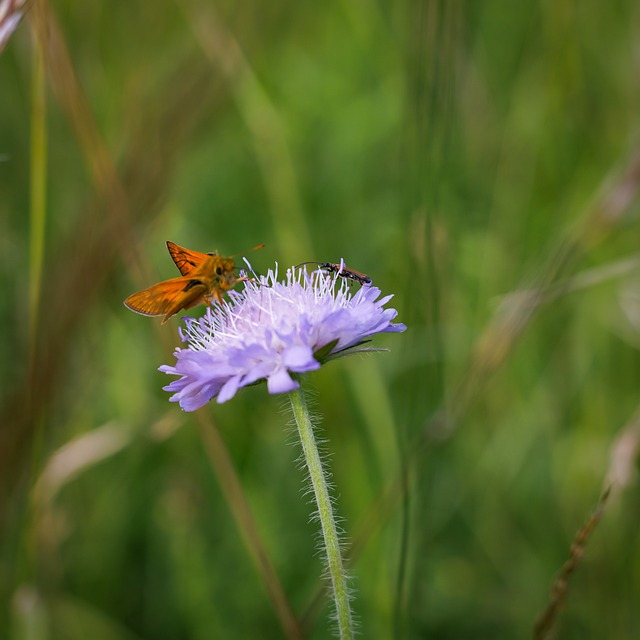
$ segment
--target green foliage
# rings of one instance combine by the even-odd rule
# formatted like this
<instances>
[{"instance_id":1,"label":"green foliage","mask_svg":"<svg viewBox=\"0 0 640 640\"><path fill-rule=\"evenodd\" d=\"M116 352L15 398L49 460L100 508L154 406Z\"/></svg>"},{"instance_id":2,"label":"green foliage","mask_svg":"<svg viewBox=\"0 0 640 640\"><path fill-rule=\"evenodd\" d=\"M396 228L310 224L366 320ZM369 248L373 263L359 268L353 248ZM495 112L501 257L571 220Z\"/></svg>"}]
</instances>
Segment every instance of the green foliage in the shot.
<instances>
[{"instance_id":1,"label":"green foliage","mask_svg":"<svg viewBox=\"0 0 640 640\"><path fill-rule=\"evenodd\" d=\"M310 376L346 538L350 540L355 612L364 638L518 638L530 636L575 537L609 482L618 481L573 576L556 625L563 638L637 637L640 570L637 458L640 321L639 190L637 49L640 6L631 2L235 3L176 2L34 4L0 55L0 320L5 338L0 344L0 499L0 636L16 640L278 638L327 638L332 628L315 542L290 416L262 384L244 390L227 405L212 404L195 417L169 404L157 366L171 361L178 318L166 324L131 314L121 303L130 292L176 274L163 244L167 238L191 249L236 254L264 241L266 248L249 256L256 271L308 261L345 261L394 297L406 334L375 338L391 352L332 362ZM46 140L33 137L36 40L44 53ZM32 155L46 154L46 208L31 219Z\"/></svg>"}]
</instances>

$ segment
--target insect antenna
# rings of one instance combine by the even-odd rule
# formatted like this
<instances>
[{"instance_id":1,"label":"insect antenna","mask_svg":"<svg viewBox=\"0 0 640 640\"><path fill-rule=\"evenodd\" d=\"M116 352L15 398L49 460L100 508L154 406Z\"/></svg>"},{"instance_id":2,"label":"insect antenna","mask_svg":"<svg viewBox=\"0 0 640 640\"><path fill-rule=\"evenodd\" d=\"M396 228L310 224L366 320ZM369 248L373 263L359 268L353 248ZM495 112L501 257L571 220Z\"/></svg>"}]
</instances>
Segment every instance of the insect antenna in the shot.
<instances>
[{"instance_id":1,"label":"insect antenna","mask_svg":"<svg viewBox=\"0 0 640 640\"><path fill-rule=\"evenodd\" d=\"M299 268L307 264L317 264L319 269L335 274L348 280L356 281L362 286L371 284L371 278L367 275L354 269L349 268L345 265L344 260L341 260L339 264L337 263L309 261L300 264L295 268Z\"/></svg>"},{"instance_id":2,"label":"insect antenna","mask_svg":"<svg viewBox=\"0 0 640 640\"><path fill-rule=\"evenodd\" d=\"M246 251L234 254L228 257L233 258L234 258L244 254L245 253L253 252L262 248L264 248L265 245L266 244L262 243Z\"/></svg>"}]
</instances>

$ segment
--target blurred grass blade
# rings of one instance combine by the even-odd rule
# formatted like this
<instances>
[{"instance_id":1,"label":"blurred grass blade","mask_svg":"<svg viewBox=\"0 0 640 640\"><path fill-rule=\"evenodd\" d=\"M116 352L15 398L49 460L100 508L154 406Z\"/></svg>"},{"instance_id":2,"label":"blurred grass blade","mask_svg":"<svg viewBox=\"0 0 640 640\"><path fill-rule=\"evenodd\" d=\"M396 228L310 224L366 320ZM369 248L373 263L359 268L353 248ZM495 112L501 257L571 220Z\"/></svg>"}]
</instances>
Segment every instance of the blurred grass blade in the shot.
<instances>
[{"instance_id":1,"label":"blurred grass blade","mask_svg":"<svg viewBox=\"0 0 640 640\"><path fill-rule=\"evenodd\" d=\"M560 574L554 583L551 592L548 605L536 622L533 636L535 640L547 640L552 637L553 628L559 612L567 597L569 580L575 571L584 555L586 545L592 532L603 516L606 503L610 494L609 489L606 489L601 498L597 509L577 533L571 548L569 559L565 563Z\"/></svg>"},{"instance_id":2,"label":"blurred grass blade","mask_svg":"<svg viewBox=\"0 0 640 640\"><path fill-rule=\"evenodd\" d=\"M30 176L30 218L29 269L29 360L31 373L35 367L37 327L42 285L42 272L44 257L45 234L47 207L46 203L47 181L47 118L45 65L44 54L46 46L34 32L33 43L33 53L31 105L31 137ZM34 20L41 19L38 2L33 9Z\"/></svg>"},{"instance_id":3,"label":"blurred grass blade","mask_svg":"<svg viewBox=\"0 0 640 640\"><path fill-rule=\"evenodd\" d=\"M195 413L203 442L213 470L216 475L227 503L232 513L253 562L264 583L286 637L291 640L297 640L302 638L301 630L286 597L284 590L261 538L241 484L227 450L217 428L212 422L205 408Z\"/></svg>"},{"instance_id":4,"label":"blurred grass blade","mask_svg":"<svg viewBox=\"0 0 640 640\"><path fill-rule=\"evenodd\" d=\"M0 0L0 52L1 54L11 36L17 27L24 14L23 8L24 0Z\"/></svg>"},{"instance_id":5,"label":"blurred grass blade","mask_svg":"<svg viewBox=\"0 0 640 640\"><path fill-rule=\"evenodd\" d=\"M520 305L525 304L530 300L538 304L548 304L566 295L587 289L610 280L624 277L640 269L640 257L632 256L632 257L614 261L604 265L585 270L573 276L542 289L524 289L513 291L499 298L498 305Z\"/></svg>"},{"instance_id":6,"label":"blurred grass blade","mask_svg":"<svg viewBox=\"0 0 640 640\"><path fill-rule=\"evenodd\" d=\"M192 29L207 58L221 69L228 81L234 98L247 127L251 133L256 155L263 177L270 203L270 210L278 240L279 252L286 264L298 263L301 256L313 256L313 245L309 228L305 220L292 156L282 118L258 78L235 38L225 29L209 4L201 3L195 4L189 0L184 0L182 3Z\"/></svg>"},{"instance_id":7,"label":"blurred grass blade","mask_svg":"<svg viewBox=\"0 0 640 640\"><path fill-rule=\"evenodd\" d=\"M605 487L611 487L611 491L616 494L631 486L633 481L637 479L638 473L637 464L640 453L640 406L629 422L620 432L611 447L610 454L610 463L606 474Z\"/></svg>"},{"instance_id":8,"label":"blurred grass blade","mask_svg":"<svg viewBox=\"0 0 640 640\"><path fill-rule=\"evenodd\" d=\"M66 640L142 640L140 636L131 632L128 626L97 607L88 599L84 599L71 594L64 593L55 595L48 600L51 620L51 627L54 633L52 640L59 638Z\"/></svg>"},{"instance_id":9,"label":"blurred grass blade","mask_svg":"<svg viewBox=\"0 0 640 640\"><path fill-rule=\"evenodd\" d=\"M114 423L110 423L92 430L70 441L51 455L45 466L39 479L34 488L34 496L44 504L50 503L61 489L81 473L123 449L130 441L130 435L122 428Z\"/></svg>"},{"instance_id":10,"label":"blurred grass blade","mask_svg":"<svg viewBox=\"0 0 640 640\"><path fill-rule=\"evenodd\" d=\"M482 391L497 369L503 364L539 308L546 300L545 291L552 286L573 267L587 252L600 244L619 226L623 225L640 189L640 146L630 154L623 166L618 166L604 180L593 202L574 226L567 231L549 252L546 259L535 275L533 285L524 287L530 295L520 297L517 304L505 304L498 308L492 319L475 343L467 370L451 395L444 416L440 414L434 419L427 420L425 432L432 435L444 428L437 436L450 435L456 427L456 423Z\"/></svg>"},{"instance_id":11,"label":"blurred grass blade","mask_svg":"<svg viewBox=\"0 0 640 640\"><path fill-rule=\"evenodd\" d=\"M49 631L49 617L47 608L40 592L34 586L21 586L15 591L11 600L11 625L10 640L52 640Z\"/></svg>"}]
</instances>

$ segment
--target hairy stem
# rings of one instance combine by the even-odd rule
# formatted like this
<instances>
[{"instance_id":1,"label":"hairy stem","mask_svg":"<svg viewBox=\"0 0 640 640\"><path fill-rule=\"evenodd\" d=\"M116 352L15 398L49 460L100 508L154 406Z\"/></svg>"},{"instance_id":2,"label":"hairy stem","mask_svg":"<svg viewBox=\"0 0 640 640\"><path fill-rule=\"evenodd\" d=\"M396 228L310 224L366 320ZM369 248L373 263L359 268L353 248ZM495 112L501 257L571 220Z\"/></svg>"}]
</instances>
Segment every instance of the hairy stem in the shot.
<instances>
[{"instance_id":1,"label":"hairy stem","mask_svg":"<svg viewBox=\"0 0 640 640\"><path fill-rule=\"evenodd\" d=\"M341 640L353 638L352 620L347 583L347 578L342 559L337 529L327 483L313 431L313 427L302 388L291 391L289 395L299 434L305 460L309 473L315 497L322 530L324 547L336 609L339 632Z\"/></svg>"}]
</instances>

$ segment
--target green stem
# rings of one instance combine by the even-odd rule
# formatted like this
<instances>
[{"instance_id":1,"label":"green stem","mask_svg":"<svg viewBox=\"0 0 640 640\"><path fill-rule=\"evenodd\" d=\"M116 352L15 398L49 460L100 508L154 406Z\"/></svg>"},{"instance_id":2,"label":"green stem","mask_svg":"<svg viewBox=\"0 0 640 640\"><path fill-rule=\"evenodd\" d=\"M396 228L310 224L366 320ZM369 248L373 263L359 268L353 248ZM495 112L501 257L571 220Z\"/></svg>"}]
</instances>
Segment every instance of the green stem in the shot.
<instances>
[{"instance_id":1,"label":"green stem","mask_svg":"<svg viewBox=\"0 0 640 640\"><path fill-rule=\"evenodd\" d=\"M316 500L331 581L336 609L339 632L341 640L353 638L352 621L347 583L347 578L342 559L337 529L327 483L313 431L313 427L302 388L291 391L289 396L298 429L305 460Z\"/></svg>"}]
</instances>

